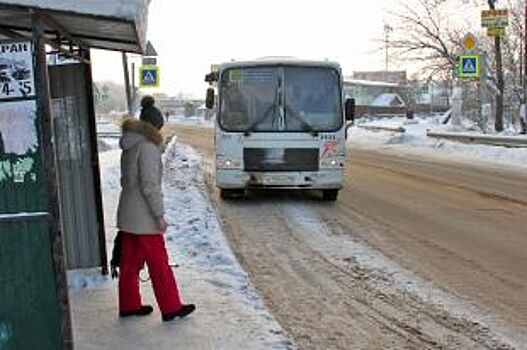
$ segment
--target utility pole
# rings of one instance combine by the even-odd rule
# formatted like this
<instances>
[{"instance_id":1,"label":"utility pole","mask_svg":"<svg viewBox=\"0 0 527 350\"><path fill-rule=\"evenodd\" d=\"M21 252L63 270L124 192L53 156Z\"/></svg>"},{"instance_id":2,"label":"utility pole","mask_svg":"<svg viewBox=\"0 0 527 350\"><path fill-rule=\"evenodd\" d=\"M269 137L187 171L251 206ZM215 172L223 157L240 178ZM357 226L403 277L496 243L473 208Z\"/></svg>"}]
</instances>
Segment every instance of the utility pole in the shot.
<instances>
[{"instance_id":1,"label":"utility pole","mask_svg":"<svg viewBox=\"0 0 527 350\"><path fill-rule=\"evenodd\" d=\"M520 44L519 65L519 80L518 85L521 87L522 91L522 95L520 98L521 105L525 103L525 95L526 89L524 75L524 53L525 55L524 42L520 40ZM519 87L518 90L520 89Z\"/></svg>"},{"instance_id":2,"label":"utility pole","mask_svg":"<svg viewBox=\"0 0 527 350\"><path fill-rule=\"evenodd\" d=\"M389 68L389 36L393 29L389 24L385 24L384 26L385 40L385 71L387 75Z\"/></svg>"},{"instance_id":3,"label":"utility pole","mask_svg":"<svg viewBox=\"0 0 527 350\"><path fill-rule=\"evenodd\" d=\"M527 0L525 2L524 25L524 33L523 52L521 55L523 54L523 72L520 73L520 79L523 79L523 97L522 106L520 112L521 134L527 134Z\"/></svg>"},{"instance_id":4,"label":"utility pole","mask_svg":"<svg viewBox=\"0 0 527 350\"><path fill-rule=\"evenodd\" d=\"M523 104L527 104L527 0L526 0L525 4L524 27L524 33L523 54L523 62L524 66L523 73L523 89L524 95Z\"/></svg>"},{"instance_id":5,"label":"utility pole","mask_svg":"<svg viewBox=\"0 0 527 350\"><path fill-rule=\"evenodd\" d=\"M503 121L503 115L504 93L504 80L502 59L501 44L501 37L496 35L494 39L495 47L495 51L496 69L498 93L496 97L495 129L495 131L500 132L504 130ZM497 0L488 0L488 5L491 10L495 10L495 4Z\"/></svg>"}]
</instances>

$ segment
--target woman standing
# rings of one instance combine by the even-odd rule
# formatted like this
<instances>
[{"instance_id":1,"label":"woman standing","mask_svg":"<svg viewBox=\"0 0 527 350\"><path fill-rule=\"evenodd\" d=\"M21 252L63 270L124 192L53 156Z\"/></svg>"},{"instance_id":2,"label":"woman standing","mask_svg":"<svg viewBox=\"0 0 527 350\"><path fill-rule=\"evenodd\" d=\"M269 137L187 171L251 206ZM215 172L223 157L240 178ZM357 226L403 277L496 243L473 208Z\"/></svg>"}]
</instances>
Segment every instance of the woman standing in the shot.
<instances>
[{"instance_id":1,"label":"woman standing","mask_svg":"<svg viewBox=\"0 0 527 350\"><path fill-rule=\"evenodd\" d=\"M162 188L162 177L163 167L161 157L161 148L163 144L163 138L159 131L163 127L164 121L162 114L154 105L154 98L147 96L142 99L140 120L132 119L125 120L122 127L123 135L119 143L122 150L121 163L121 185L122 189L119 202L117 223L119 230L123 231L119 283L119 311L120 317L149 315L153 310L152 306L142 304L139 286L139 273L146 261L148 267L156 299L162 314L163 321L169 321L175 318L187 316L195 310L195 305L182 303L174 275L168 263L168 257L163 236L167 229L168 225L164 218L164 210Z\"/></svg>"}]
</instances>

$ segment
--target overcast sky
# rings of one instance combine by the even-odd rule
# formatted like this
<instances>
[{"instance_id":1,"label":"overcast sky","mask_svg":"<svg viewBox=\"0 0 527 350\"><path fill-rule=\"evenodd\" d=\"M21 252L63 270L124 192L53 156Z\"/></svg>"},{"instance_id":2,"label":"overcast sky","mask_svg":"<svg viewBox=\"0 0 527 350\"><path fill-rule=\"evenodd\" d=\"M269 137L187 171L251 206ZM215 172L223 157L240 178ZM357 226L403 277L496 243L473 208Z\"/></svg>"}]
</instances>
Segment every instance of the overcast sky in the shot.
<instances>
[{"instance_id":1,"label":"overcast sky","mask_svg":"<svg viewBox=\"0 0 527 350\"><path fill-rule=\"evenodd\" d=\"M386 12L395 4L396 0L371 0L367 1L335 0L196 0L189 1L152 0L150 7L148 35L159 55L158 61L161 71L161 91L172 95L181 92L200 96L204 94L207 85L203 82L204 75L210 70L210 64L233 60L252 59L265 56L293 56L301 58L329 59L339 61L346 75L350 75L355 70L384 70L384 52L378 50L383 33L383 27L387 17ZM108 80L123 82L121 54L96 51L93 56L93 68L96 81ZM399 68L392 64L391 69Z\"/></svg>"}]
</instances>

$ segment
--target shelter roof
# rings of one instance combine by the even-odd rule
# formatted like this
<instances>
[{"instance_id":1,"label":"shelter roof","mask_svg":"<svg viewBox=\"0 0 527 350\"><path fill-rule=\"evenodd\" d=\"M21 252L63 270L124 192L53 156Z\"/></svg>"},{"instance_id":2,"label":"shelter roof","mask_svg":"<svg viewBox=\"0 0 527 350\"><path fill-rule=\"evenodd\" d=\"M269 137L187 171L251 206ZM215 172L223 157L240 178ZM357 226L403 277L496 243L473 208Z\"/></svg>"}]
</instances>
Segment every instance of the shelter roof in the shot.
<instances>
[{"instance_id":1,"label":"shelter roof","mask_svg":"<svg viewBox=\"0 0 527 350\"><path fill-rule=\"evenodd\" d=\"M70 39L84 47L139 53L143 53L146 47L146 35L149 0L92 0L88 1L70 0L0 0L0 39L12 38L15 33L26 37L32 29L31 13L39 13L44 18L46 37L51 40L59 38Z\"/></svg>"}]
</instances>

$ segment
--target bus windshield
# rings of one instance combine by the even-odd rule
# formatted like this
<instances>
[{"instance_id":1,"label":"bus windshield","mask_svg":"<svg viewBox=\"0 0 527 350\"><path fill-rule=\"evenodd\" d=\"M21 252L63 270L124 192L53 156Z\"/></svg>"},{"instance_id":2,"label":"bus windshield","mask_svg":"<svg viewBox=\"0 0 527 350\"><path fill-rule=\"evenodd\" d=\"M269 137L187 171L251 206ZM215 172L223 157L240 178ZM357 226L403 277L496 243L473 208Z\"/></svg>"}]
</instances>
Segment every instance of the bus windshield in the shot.
<instances>
[{"instance_id":1,"label":"bus windshield","mask_svg":"<svg viewBox=\"0 0 527 350\"><path fill-rule=\"evenodd\" d=\"M340 75L335 69L323 67L311 67L285 66L283 67L258 67L236 68L225 70L220 79L220 99L219 122L221 127L227 131L240 132L300 132L304 131L319 132L335 131L341 128L343 123L341 107Z\"/></svg>"}]
</instances>

